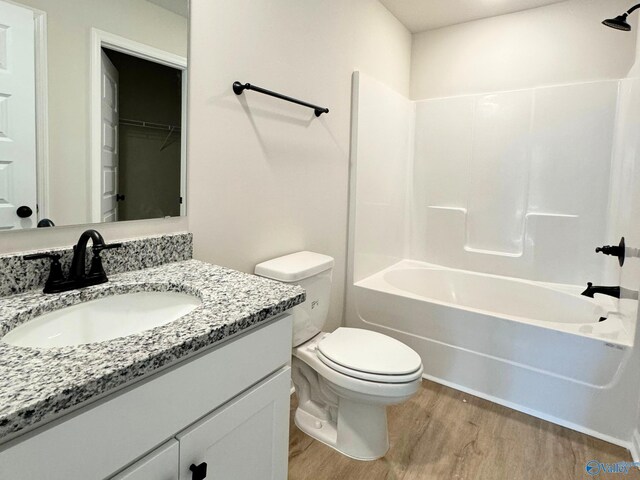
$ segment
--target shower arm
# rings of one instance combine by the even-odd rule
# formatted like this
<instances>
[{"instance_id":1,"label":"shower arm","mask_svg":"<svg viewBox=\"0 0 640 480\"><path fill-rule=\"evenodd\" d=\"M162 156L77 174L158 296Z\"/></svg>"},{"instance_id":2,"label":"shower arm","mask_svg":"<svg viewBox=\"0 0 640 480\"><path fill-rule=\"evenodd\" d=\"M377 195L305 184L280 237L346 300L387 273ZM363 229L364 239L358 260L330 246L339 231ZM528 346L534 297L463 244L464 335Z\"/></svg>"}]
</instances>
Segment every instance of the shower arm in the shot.
<instances>
[{"instance_id":1,"label":"shower arm","mask_svg":"<svg viewBox=\"0 0 640 480\"><path fill-rule=\"evenodd\" d=\"M640 9L640 3L630 8L626 13L626 15L629 15L635 11L635 10Z\"/></svg>"}]
</instances>

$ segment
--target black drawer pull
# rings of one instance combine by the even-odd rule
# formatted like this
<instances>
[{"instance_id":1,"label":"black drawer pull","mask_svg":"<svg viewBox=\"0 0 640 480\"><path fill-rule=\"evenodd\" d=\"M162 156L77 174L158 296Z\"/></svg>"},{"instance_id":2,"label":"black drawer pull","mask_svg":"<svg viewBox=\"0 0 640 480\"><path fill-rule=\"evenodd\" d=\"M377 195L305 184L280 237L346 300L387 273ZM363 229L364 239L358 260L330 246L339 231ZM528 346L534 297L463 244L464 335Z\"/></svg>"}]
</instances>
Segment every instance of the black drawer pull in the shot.
<instances>
[{"instance_id":1,"label":"black drawer pull","mask_svg":"<svg viewBox=\"0 0 640 480\"><path fill-rule=\"evenodd\" d=\"M190 471L193 472L192 475L192 480L205 480L207 475L207 464L208 463L204 462L198 465L192 464L190 467Z\"/></svg>"}]
</instances>

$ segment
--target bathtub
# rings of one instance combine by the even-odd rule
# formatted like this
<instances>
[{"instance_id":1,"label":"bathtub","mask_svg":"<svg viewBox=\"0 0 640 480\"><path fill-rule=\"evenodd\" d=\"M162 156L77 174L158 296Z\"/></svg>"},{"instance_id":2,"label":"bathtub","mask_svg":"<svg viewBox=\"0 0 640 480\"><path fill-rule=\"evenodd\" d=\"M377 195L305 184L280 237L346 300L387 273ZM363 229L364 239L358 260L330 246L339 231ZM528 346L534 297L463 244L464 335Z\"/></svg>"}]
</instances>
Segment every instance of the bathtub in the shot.
<instances>
[{"instance_id":1,"label":"bathtub","mask_svg":"<svg viewBox=\"0 0 640 480\"><path fill-rule=\"evenodd\" d=\"M422 357L427 378L625 446L624 425L608 425L599 402L608 402L607 408L616 408L615 401L606 399L613 390L628 388L620 383L633 346L634 322L618 313L618 300L600 295L593 299L579 295L584 287L550 284L453 269L405 259L392 266L350 285L347 290L347 325L376 330L401 340L416 350ZM619 393L611 399L620 399Z\"/></svg>"}]
</instances>

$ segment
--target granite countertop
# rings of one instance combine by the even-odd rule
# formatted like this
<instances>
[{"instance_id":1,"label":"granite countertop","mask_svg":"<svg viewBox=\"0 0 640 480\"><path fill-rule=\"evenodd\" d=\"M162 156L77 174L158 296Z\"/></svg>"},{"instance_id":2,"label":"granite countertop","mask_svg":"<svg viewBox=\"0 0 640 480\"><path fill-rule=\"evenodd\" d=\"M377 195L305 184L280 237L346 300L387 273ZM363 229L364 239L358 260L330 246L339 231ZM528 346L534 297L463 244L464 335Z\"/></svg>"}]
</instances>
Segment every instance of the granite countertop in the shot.
<instances>
[{"instance_id":1,"label":"granite countertop","mask_svg":"<svg viewBox=\"0 0 640 480\"><path fill-rule=\"evenodd\" d=\"M304 301L306 295L301 287L281 283L194 260L188 260L152 268L113 275L108 283L59 294L44 295L39 290L0 299L0 338L17 326L43 313L90 300L112 295L143 291L171 291L189 293L200 298L203 304L177 321L134 335L82 346L41 349L13 346L0 342L0 442L18 432L54 418L65 411L161 368L178 362L181 358L218 343Z\"/></svg>"}]
</instances>

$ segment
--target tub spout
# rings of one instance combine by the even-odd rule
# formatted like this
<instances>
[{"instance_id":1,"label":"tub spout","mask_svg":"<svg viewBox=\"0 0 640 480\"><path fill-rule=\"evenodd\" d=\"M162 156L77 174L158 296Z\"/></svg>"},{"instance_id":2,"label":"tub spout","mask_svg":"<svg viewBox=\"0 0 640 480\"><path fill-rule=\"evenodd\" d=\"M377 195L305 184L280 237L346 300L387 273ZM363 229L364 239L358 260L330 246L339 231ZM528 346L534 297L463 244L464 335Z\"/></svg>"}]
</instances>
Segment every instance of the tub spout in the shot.
<instances>
[{"instance_id":1,"label":"tub spout","mask_svg":"<svg viewBox=\"0 0 640 480\"><path fill-rule=\"evenodd\" d=\"M588 282L587 288L581 295L593 298L595 294L602 294L617 298L620 298L620 294L621 290L619 286L593 286L592 282Z\"/></svg>"}]
</instances>

